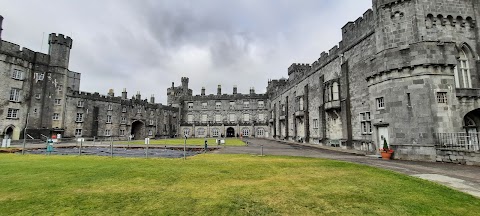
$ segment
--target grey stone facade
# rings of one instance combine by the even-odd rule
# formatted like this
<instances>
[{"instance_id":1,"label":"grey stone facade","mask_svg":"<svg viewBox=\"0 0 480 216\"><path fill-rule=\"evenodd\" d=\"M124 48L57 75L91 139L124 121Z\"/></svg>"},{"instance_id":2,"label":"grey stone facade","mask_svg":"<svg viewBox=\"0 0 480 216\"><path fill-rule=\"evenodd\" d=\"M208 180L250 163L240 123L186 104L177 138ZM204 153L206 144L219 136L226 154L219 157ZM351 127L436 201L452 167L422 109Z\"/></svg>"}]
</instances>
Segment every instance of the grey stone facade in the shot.
<instances>
[{"instance_id":1,"label":"grey stone facade","mask_svg":"<svg viewBox=\"0 0 480 216\"><path fill-rule=\"evenodd\" d=\"M37 110L37 114L29 117L32 126L39 129L63 130L66 136L75 136L74 129L82 128L86 136L100 136L106 129L116 133L123 130L132 131L136 122L143 122L138 130L147 131L153 130L156 136L187 135L191 137L254 136L352 148L377 153L385 138L395 151L394 156L399 159L436 161L439 153L438 145L447 146L444 141L438 139L438 133L464 134L462 143L475 151L474 145L478 145L480 125L480 27L478 23L480 16L480 1L474 0L372 0L372 8L355 21L347 23L342 29L342 41L327 52L322 52L319 59L312 63L292 64L288 69L288 79L270 80L265 94L256 94L253 88L249 94L241 94L234 88L232 94L223 94L220 85L215 95L205 95L205 88L200 95L192 96L188 78L181 78L182 85L169 87L167 107L143 100L138 96L129 101L125 91L121 97L105 96L75 91L80 84L68 69L68 61L71 39L51 34L49 55L33 52L25 48L20 51L17 45L2 40L0 58L1 85L7 93L12 88L21 89L23 102L10 102L5 94L1 96L0 110L2 135L12 124L16 135L25 125L26 113ZM11 74L16 68L29 74L22 79L12 79ZM8 108L19 109L18 119L6 118ZM34 81L35 73L46 73L44 82ZM84 112L84 122L74 122L74 115ZM52 121L52 113L60 113L61 121ZM65 83L62 89L51 84L58 82ZM54 99L60 99L65 102L55 106ZM113 123L107 123L107 116L113 116ZM86 101L83 107L76 106L82 100ZM459 144L459 140L450 140L452 145ZM155 126L145 123L154 120ZM32 97L40 93L40 100ZM127 123L118 122L126 117Z\"/></svg>"},{"instance_id":2,"label":"grey stone facade","mask_svg":"<svg viewBox=\"0 0 480 216\"><path fill-rule=\"evenodd\" d=\"M342 29L342 41L327 52L322 53L319 59L312 64L294 64L290 67L288 80L274 80L269 83L268 90L272 121L270 125L271 133L277 139L299 140L326 145L337 145L375 152L382 147L382 136L387 138L388 142L396 151L395 158L434 161L436 157L434 133L476 133L480 122L477 114L480 83L478 79L480 62L478 57L480 46L478 18L480 18L480 2L472 0L423 0L413 1L373 0L373 10L369 10L360 18L353 22L347 23ZM299 110L298 101L303 99L308 104ZM304 117L296 115L300 110L310 114ZM469 126L465 124L466 116L473 120ZM308 126L305 131L299 131L307 122Z\"/></svg>"},{"instance_id":3,"label":"grey stone facade","mask_svg":"<svg viewBox=\"0 0 480 216\"><path fill-rule=\"evenodd\" d=\"M232 94L222 94L222 89L220 84L217 88L217 94L205 95L205 88L202 88L201 95L192 96L192 90L188 88L189 78L183 77L181 86L175 87L174 84L168 90L168 100L171 106L175 107L179 107L181 115L180 124L180 133L189 137L262 137L260 138L269 137L268 118L269 114L268 107L268 98L266 94L256 94L254 88L247 94L238 93L237 86L233 88Z\"/></svg>"},{"instance_id":4,"label":"grey stone facade","mask_svg":"<svg viewBox=\"0 0 480 216\"><path fill-rule=\"evenodd\" d=\"M135 139L141 139L147 137L174 137L177 133L178 127L178 108L155 103L153 95L149 101L142 100L140 93L131 99L127 99L127 91L123 92L121 97L115 97L113 91L106 95L95 93L79 92L81 75L82 74L68 70L70 53L73 42L72 38L51 33L49 37L49 52L46 54L32 51L26 48L20 49L19 45L2 40L0 44L0 92L4 92L0 96L0 138L18 140L24 136L23 130L27 127L25 135L29 138L42 139L59 134L63 137L117 137L121 139L128 139L129 135L133 134Z\"/></svg>"}]
</instances>

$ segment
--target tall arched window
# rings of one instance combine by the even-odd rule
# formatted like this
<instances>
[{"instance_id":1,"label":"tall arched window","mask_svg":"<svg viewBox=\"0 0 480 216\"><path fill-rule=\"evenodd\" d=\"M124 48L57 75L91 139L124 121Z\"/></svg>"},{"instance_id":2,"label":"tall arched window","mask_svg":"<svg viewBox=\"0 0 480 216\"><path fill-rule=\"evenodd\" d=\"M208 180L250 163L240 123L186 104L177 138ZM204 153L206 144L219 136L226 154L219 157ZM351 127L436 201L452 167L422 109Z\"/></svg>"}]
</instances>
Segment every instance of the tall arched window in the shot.
<instances>
[{"instance_id":1,"label":"tall arched window","mask_svg":"<svg viewBox=\"0 0 480 216\"><path fill-rule=\"evenodd\" d=\"M467 56L468 51L466 48L462 48L460 52L460 57L458 61L458 65L456 66L454 70L455 76L455 80L456 88L472 88L471 74L470 69L470 64L469 60L468 55Z\"/></svg>"}]
</instances>

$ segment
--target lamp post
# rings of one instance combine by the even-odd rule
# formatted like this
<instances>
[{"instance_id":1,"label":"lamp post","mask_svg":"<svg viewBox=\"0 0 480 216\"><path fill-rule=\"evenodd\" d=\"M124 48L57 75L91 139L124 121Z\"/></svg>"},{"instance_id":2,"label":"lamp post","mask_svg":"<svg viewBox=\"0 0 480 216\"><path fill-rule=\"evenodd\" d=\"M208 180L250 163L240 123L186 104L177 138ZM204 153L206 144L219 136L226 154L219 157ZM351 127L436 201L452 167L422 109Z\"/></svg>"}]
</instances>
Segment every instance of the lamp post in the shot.
<instances>
[{"instance_id":1,"label":"lamp post","mask_svg":"<svg viewBox=\"0 0 480 216\"><path fill-rule=\"evenodd\" d=\"M24 136L23 138L23 142L22 155L26 154L25 153L26 141L26 133L28 125L29 115L29 113L27 113L27 116L26 123L23 136Z\"/></svg>"}]
</instances>

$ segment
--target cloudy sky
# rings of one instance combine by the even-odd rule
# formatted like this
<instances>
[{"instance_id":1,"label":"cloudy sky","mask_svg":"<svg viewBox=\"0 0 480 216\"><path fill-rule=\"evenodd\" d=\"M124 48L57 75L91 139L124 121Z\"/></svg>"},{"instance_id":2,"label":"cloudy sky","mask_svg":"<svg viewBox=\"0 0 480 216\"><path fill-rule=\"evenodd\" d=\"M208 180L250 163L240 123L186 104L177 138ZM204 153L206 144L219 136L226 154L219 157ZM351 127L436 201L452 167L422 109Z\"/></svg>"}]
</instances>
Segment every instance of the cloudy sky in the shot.
<instances>
[{"instance_id":1,"label":"cloudy sky","mask_svg":"<svg viewBox=\"0 0 480 216\"><path fill-rule=\"evenodd\" d=\"M247 93L250 87L255 87L257 93L264 93L268 79L287 77L287 67L294 62L312 63L317 59L322 51L327 51L341 40L340 28L348 22L356 19L372 6L370 0L192 0L60 0L0 0L0 15L5 16L2 38L37 51L48 52L47 38L49 33L61 33L71 36L74 41L70 62L70 70L82 73L81 90L106 94L111 87L117 95L126 87L130 97L137 91L141 91L143 99L155 93L158 102L166 103L166 90L174 81L177 86L183 76L190 77L190 87L198 95L202 86L206 86L207 94L216 93L216 86L221 83L224 93L231 93L233 85L238 85L239 91Z\"/></svg>"}]
</instances>

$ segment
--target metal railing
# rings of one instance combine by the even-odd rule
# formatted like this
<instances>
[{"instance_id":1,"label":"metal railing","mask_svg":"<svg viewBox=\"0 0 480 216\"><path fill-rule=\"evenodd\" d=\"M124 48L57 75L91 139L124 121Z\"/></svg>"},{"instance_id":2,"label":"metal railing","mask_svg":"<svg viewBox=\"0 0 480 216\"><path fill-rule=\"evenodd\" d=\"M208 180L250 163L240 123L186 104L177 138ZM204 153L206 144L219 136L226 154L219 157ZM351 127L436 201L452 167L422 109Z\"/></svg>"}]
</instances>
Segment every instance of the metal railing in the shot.
<instances>
[{"instance_id":1,"label":"metal railing","mask_svg":"<svg viewBox=\"0 0 480 216\"><path fill-rule=\"evenodd\" d=\"M458 133L434 133L435 146L438 148L455 150L478 151L480 151L480 146L479 141L480 133L472 133L460 132Z\"/></svg>"}]
</instances>

